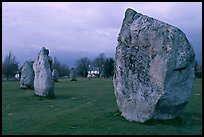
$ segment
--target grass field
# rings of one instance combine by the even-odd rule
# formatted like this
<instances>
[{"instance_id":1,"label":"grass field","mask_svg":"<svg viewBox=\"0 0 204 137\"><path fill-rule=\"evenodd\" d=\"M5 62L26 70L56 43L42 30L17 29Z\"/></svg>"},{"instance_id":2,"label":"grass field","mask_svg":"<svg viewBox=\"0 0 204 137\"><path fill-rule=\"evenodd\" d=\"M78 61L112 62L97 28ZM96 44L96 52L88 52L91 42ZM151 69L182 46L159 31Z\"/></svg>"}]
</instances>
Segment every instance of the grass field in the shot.
<instances>
[{"instance_id":1,"label":"grass field","mask_svg":"<svg viewBox=\"0 0 204 137\"><path fill-rule=\"evenodd\" d=\"M93 135L101 134L99 135L132 135L130 134L139 135L177 135L181 134L186 135L195 134L202 135L202 79L195 79L193 91L190 101L181 115L177 118L172 120L164 121L151 120L145 123L130 122L119 115L114 94L113 84L111 79L78 79L78 81L62 80L55 84L55 98L47 98L35 96L33 90L25 89L19 89L19 82L2 82L2 135L12 134L18 134L53 135L57 134L62 135L62 134Z\"/></svg>"}]
</instances>

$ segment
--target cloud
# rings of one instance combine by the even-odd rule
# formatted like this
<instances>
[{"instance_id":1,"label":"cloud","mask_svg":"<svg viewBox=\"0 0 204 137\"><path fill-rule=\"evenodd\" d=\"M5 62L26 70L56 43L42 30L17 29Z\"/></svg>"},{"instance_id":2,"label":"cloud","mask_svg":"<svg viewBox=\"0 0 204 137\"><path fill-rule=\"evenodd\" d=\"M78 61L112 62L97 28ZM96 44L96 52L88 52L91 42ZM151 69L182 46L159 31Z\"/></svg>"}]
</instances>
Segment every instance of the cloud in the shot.
<instances>
[{"instance_id":1,"label":"cloud","mask_svg":"<svg viewBox=\"0 0 204 137\"><path fill-rule=\"evenodd\" d=\"M202 32L201 34L202 26L202 2L189 3L189 2L184 3L174 2L126 2L16 2L2 2L2 59L11 49L21 63L28 59L35 58L42 46L47 47L53 55L57 57L62 62L69 65L74 65L74 60L84 57L94 58L101 53L105 53L108 56L114 57L115 53L115 48L117 45L117 39L122 23L122 22L126 8L131 8L141 13L178 27L185 33L192 44L195 50L197 58L201 61L202 50L201 52L202 44Z\"/></svg>"}]
</instances>

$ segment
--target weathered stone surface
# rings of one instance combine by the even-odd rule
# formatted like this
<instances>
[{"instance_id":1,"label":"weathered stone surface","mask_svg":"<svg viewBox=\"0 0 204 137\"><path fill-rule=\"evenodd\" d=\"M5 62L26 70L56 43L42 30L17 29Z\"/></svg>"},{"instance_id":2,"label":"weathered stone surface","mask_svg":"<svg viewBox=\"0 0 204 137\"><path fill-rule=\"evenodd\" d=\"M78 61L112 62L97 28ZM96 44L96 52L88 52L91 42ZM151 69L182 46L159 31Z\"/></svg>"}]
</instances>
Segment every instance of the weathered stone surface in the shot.
<instances>
[{"instance_id":1,"label":"weathered stone surface","mask_svg":"<svg viewBox=\"0 0 204 137\"><path fill-rule=\"evenodd\" d=\"M34 62L33 64L33 68L35 73L34 82L34 86L35 94L39 95L40 96L54 96L54 81L52 77L52 74L49 59L48 54L49 56L49 50L44 47L43 47L39 53L37 58Z\"/></svg>"},{"instance_id":2,"label":"weathered stone surface","mask_svg":"<svg viewBox=\"0 0 204 137\"><path fill-rule=\"evenodd\" d=\"M33 65L33 61L26 61L23 65L21 69L20 85L20 88L24 89L28 88L33 89L34 85L34 76Z\"/></svg>"},{"instance_id":3,"label":"weathered stone surface","mask_svg":"<svg viewBox=\"0 0 204 137\"><path fill-rule=\"evenodd\" d=\"M53 71L53 61L51 56L48 56L48 59L49 64L51 72ZM48 55L49 55L49 49L48 51Z\"/></svg>"},{"instance_id":4,"label":"weathered stone surface","mask_svg":"<svg viewBox=\"0 0 204 137\"><path fill-rule=\"evenodd\" d=\"M122 114L127 120L134 121L143 122L149 119L171 119L176 117L181 113L188 102L192 92L192 88L194 77L195 54L191 45L182 31L176 27L139 13L131 9L127 9L125 15L121 29L118 38L118 44L116 48L115 74L113 80L117 105Z\"/></svg>"},{"instance_id":5,"label":"weathered stone surface","mask_svg":"<svg viewBox=\"0 0 204 137\"><path fill-rule=\"evenodd\" d=\"M55 68L52 72L53 80L56 82L60 81L59 80L59 75L56 69Z\"/></svg>"},{"instance_id":6,"label":"weathered stone surface","mask_svg":"<svg viewBox=\"0 0 204 137\"><path fill-rule=\"evenodd\" d=\"M71 81L77 81L76 72L74 68L72 68L70 72L70 77Z\"/></svg>"}]
</instances>

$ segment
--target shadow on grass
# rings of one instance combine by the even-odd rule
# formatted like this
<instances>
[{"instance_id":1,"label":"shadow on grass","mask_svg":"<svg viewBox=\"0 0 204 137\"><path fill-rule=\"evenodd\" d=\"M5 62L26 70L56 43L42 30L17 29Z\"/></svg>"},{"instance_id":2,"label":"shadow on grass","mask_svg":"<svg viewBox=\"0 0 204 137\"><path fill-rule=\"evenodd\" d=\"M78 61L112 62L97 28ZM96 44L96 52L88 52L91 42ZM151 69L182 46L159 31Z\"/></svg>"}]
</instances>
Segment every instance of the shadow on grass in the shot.
<instances>
[{"instance_id":1,"label":"shadow on grass","mask_svg":"<svg viewBox=\"0 0 204 137\"><path fill-rule=\"evenodd\" d=\"M176 117L176 118L168 120L159 120L151 119L144 122L145 123L140 122L136 122L136 123L144 125L149 125L151 126L160 124L165 125L169 125L179 127L184 125L183 119L180 117ZM117 110L117 112L116 110L113 114L113 116L119 117L123 119L126 119L121 115L122 113Z\"/></svg>"},{"instance_id":2,"label":"shadow on grass","mask_svg":"<svg viewBox=\"0 0 204 137\"><path fill-rule=\"evenodd\" d=\"M33 97L36 99L40 100L47 99L52 99L50 100L55 99L56 99L56 98L55 94L54 96L41 96L34 94L33 93Z\"/></svg>"},{"instance_id":3,"label":"shadow on grass","mask_svg":"<svg viewBox=\"0 0 204 137\"><path fill-rule=\"evenodd\" d=\"M142 124L149 125L159 125L157 124L169 125L179 127L183 125L184 123L181 117L175 117L177 118L166 120L158 120L152 119L148 120Z\"/></svg>"},{"instance_id":4,"label":"shadow on grass","mask_svg":"<svg viewBox=\"0 0 204 137\"><path fill-rule=\"evenodd\" d=\"M41 96L34 94L33 93L33 98L34 98L38 100L48 99L49 100L63 100L75 98L74 96L65 95L61 95L47 96Z\"/></svg>"}]
</instances>

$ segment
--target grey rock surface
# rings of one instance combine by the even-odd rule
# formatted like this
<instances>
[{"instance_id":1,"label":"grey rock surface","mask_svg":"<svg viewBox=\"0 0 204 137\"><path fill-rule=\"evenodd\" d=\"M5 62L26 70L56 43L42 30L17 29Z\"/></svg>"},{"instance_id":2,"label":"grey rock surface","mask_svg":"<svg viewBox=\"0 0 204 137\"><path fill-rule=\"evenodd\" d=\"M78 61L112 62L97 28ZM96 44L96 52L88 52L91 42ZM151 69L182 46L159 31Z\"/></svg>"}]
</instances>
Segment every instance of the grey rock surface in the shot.
<instances>
[{"instance_id":1,"label":"grey rock surface","mask_svg":"<svg viewBox=\"0 0 204 137\"><path fill-rule=\"evenodd\" d=\"M39 53L37 58L34 62L33 64L33 68L35 73L34 82L34 86L35 94L41 96L54 96L54 81L52 77L51 67L50 66L49 59L48 54L49 56L49 50L44 47L43 47Z\"/></svg>"},{"instance_id":2,"label":"grey rock surface","mask_svg":"<svg viewBox=\"0 0 204 137\"><path fill-rule=\"evenodd\" d=\"M70 77L71 81L77 81L76 72L76 71L73 67L70 71Z\"/></svg>"},{"instance_id":3,"label":"grey rock surface","mask_svg":"<svg viewBox=\"0 0 204 137\"><path fill-rule=\"evenodd\" d=\"M34 74L33 65L33 61L26 61L23 65L21 69L20 85L20 88L25 89L29 88L32 89L33 89L34 85Z\"/></svg>"},{"instance_id":4,"label":"grey rock surface","mask_svg":"<svg viewBox=\"0 0 204 137\"><path fill-rule=\"evenodd\" d=\"M52 72L54 68L53 67L53 61L51 56L48 56L48 59L49 64L51 72ZM48 55L49 55L49 49L48 51Z\"/></svg>"},{"instance_id":5,"label":"grey rock surface","mask_svg":"<svg viewBox=\"0 0 204 137\"><path fill-rule=\"evenodd\" d=\"M198 64L196 61L195 66L195 77L198 78L202 78L202 64Z\"/></svg>"},{"instance_id":6,"label":"grey rock surface","mask_svg":"<svg viewBox=\"0 0 204 137\"><path fill-rule=\"evenodd\" d=\"M57 70L55 68L52 72L52 74L54 82L58 82L59 80L59 75Z\"/></svg>"},{"instance_id":7,"label":"grey rock surface","mask_svg":"<svg viewBox=\"0 0 204 137\"><path fill-rule=\"evenodd\" d=\"M116 48L115 74L113 78L114 90L118 108L122 116L131 121L144 122L149 119L171 119L177 117L182 112L189 100L192 92L192 88L195 75L194 72L195 58L195 54L191 45L183 32L178 28L137 12L131 9L127 9L125 13L125 17L123 20L122 26L118 38L118 44Z\"/></svg>"}]
</instances>

